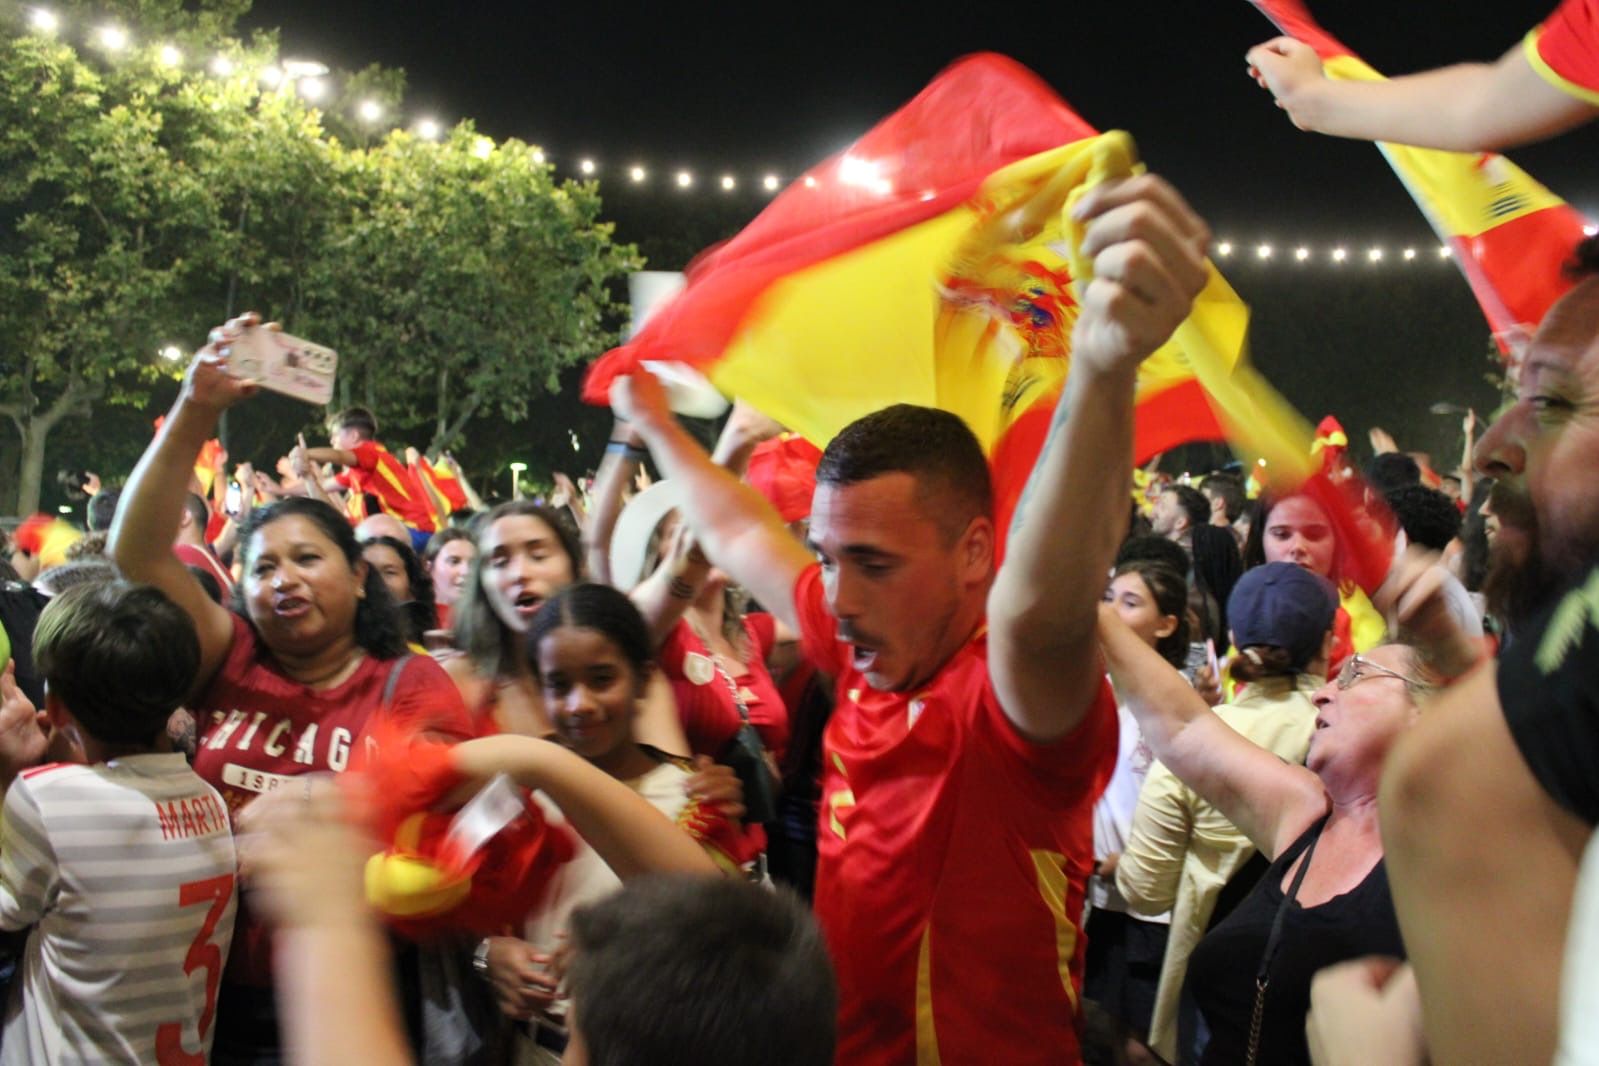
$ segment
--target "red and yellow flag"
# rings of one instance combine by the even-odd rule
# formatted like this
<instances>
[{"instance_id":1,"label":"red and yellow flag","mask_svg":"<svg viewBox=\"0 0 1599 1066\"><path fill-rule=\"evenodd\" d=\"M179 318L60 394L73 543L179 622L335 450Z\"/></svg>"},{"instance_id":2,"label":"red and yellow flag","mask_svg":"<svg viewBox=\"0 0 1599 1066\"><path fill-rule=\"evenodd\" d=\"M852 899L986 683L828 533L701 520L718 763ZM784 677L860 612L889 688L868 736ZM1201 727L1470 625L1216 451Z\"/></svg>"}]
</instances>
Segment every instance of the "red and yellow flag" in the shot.
<instances>
[{"instance_id":1,"label":"red and yellow flag","mask_svg":"<svg viewBox=\"0 0 1599 1066\"><path fill-rule=\"evenodd\" d=\"M468 501L459 480L446 462L434 463L420 453L409 465L409 470L418 485L423 489L425 498L434 515L436 527L441 530L448 525L451 513L468 507Z\"/></svg>"},{"instance_id":2,"label":"red and yellow flag","mask_svg":"<svg viewBox=\"0 0 1599 1066\"><path fill-rule=\"evenodd\" d=\"M1380 149L1466 277L1503 353L1513 355L1513 346L1535 328L1549 307L1573 285L1562 269L1583 235L1589 220L1505 158L1493 153L1458 153L1379 142ZM1328 76L1340 80L1382 80L1378 73L1315 22L1302 0L1251 0L1281 31L1313 47L1322 59Z\"/></svg>"},{"instance_id":3,"label":"red and yellow flag","mask_svg":"<svg viewBox=\"0 0 1599 1066\"><path fill-rule=\"evenodd\" d=\"M987 53L956 62L906 106L784 190L742 233L692 264L685 290L654 314L633 341L598 360L585 382L585 400L605 404L611 382L647 360L685 365L820 446L854 419L898 401L937 407L963 416L992 458L1001 530L1036 458L1069 368L1070 339L1078 308L1075 285L1089 276L1068 206L1096 182L1136 172L1131 139L1124 133L1099 134L1025 67ZM1146 363L1139 378L1136 456L1139 461L1184 441L1221 438L1227 426L1255 428L1254 417L1277 402L1252 394L1239 383L1257 382L1240 364L1248 311L1215 270L1184 329ZM1308 455L1309 432L1283 407L1291 423L1267 427L1269 455L1282 444Z\"/></svg>"}]
</instances>

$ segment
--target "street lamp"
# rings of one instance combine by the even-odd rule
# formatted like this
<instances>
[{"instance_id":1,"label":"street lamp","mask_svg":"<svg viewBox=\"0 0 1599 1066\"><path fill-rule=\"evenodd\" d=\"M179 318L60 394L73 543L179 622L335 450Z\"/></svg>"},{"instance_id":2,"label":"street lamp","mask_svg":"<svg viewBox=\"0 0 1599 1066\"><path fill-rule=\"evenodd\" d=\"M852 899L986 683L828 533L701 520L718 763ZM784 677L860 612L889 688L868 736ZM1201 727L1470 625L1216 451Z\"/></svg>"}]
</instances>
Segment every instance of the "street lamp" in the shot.
<instances>
[{"instance_id":1,"label":"street lamp","mask_svg":"<svg viewBox=\"0 0 1599 1066\"><path fill-rule=\"evenodd\" d=\"M513 499L521 499L522 495L520 482L521 476L527 469L527 464L523 462L513 462L509 464L513 479L512 485L513 493Z\"/></svg>"},{"instance_id":2,"label":"street lamp","mask_svg":"<svg viewBox=\"0 0 1599 1066\"><path fill-rule=\"evenodd\" d=\"M100 28L97 35L99 43L108 50L114 52L120 52L128 46L129 38L127 31L118 25L107 25Z\"/></svg>"}]
</instances>

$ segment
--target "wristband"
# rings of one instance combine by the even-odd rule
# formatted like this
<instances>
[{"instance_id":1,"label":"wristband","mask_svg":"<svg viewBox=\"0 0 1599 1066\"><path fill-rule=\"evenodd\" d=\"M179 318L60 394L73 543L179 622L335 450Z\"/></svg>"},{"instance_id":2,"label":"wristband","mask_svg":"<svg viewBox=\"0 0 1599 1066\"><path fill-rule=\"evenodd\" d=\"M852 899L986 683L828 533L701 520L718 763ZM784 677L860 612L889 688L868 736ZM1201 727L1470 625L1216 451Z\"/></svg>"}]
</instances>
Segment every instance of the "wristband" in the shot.
<instances>
[{"instance_id":1,"label":"wristband","mask_svg":"<svg viewBox=\"0 0 1599 1066\"><path fill-rule=\"evenodd\" d=\"M604 451L607 455L618 454L631 461L640 462L647 456L647 451L624 441L610 440Z\"/></svg>"},{"instance_id":2,"label":"wristband","mask_svg":"<svg viewBox=\"0 0 1599 1066\"><path fill-rule=\"evenodd\" d=\"M489 980L488 965L488 956L491 945L490 939L486 938L479 942L473 953L472 960L472 967L475 974L483 980Z\"/></svg>"}]
</instances>

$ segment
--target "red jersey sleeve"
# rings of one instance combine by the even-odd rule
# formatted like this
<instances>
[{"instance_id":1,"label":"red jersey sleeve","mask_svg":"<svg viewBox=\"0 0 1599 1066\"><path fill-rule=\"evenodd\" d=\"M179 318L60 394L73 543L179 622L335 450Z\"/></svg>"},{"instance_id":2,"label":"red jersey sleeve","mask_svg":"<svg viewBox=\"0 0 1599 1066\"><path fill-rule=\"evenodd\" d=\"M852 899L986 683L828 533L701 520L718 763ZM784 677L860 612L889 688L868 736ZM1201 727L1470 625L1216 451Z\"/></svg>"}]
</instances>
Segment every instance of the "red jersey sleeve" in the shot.
<instances>
[{"instance_id":1,"label":"red jersey sleeve","mask_svg":"<svg viewBox=\"0 0 1599 1066\"><path fill-rule=\"evenodd\" d=\"M365 440L357 443L351 452L356 461L355 468L370 474L376 470L379 462L379 450L376 442Z\"/></svg>"},{"instance_id":2,"label":"red jersey sleeve","mask_svg":"<svg viewBox=\"0 0 1599 1066\"><path fill-rule=\"evenodd\" d=\"M848 654L839 641L837 621L827 609L820 564L816 563L806 568L797 579L794 590L794 606L799 623L804 656L820 670L836 677L841 675L848 664Z\"/></svg>"},{"instance_id":3,"label":"red jersey sleeve","mask_svg":"<svg viewBox=\"0 0 1599 1066\"><path fill-rule=\"evenodd\" d=\"M1118 750L1119 732L1116 701L1108 680L1102 677L1092 702L1081 723L1066 735L1048 744L1034 743L1021 735L1005 713L990 682L985 685L978 711L978 727L1001 751L1007 761L1029 770L1030 783L1018 781L1019 785L1035 790L1041 787L1050 804L1072 805L1103 791L1113 771Z\"/></svg>"},{"instance_id":4,"label":"red jersey sleeve","mask_svg":"<svg viewBox=\"0 0 1599 1066\"><path fill-rule=\"evenodd\" d=\"M1528 62L1541 77L1556 88L1589 104L1599 107L1599 0L1563 0L1557 10L1538 27L1532 30L1525 39L1524 50Z\"/></svg>"}]
</instances>

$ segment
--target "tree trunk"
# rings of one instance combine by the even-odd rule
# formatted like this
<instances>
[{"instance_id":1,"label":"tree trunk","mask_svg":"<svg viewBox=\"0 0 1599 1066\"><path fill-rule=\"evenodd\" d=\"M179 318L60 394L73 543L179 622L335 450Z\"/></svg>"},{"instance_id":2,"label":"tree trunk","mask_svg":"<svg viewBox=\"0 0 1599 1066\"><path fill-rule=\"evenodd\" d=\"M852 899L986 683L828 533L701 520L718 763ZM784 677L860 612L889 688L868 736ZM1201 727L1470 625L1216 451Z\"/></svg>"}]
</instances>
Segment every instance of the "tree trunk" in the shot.
<instances>
[{"instance_id":1,"label":"tree trunk","mask_svg":"<svg viewBox=\"0 0 1599 1066\"><path fill-rule=\"evenodd\" d=\"M0 431L0 515L11 515L16 513L17 487L20 475L20 451L13 433Z\"/></svg>"},{"instance_id":2,"label":"tree trunk","mask_svg":"<svg viewBox=\"0 0 1599 1066\"><path fill-rule=\"evenodd\" d=\"M69 416L91 416L93 403L104 395L104 385L85 386L81 378L74 377L45 411L35 411L22 417L20 425L22 444L17 483L16 513L24 516L36 512L39 507L48 436L60 421Z\"/></svg>"},{"instance_id":3,"label":"tree trunk","mask_svg":"<svg viewBox=\"0 0 1599 1066\"><path fill-rule=\"evenodd\" d=\"M54 423L46 423L43 418L31 419L24 434L19 466L16 513L24 517L38 511L43 477L46 438Z\"/></svg>"}]
</instances>

